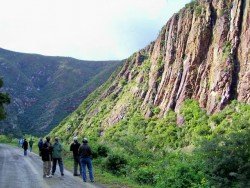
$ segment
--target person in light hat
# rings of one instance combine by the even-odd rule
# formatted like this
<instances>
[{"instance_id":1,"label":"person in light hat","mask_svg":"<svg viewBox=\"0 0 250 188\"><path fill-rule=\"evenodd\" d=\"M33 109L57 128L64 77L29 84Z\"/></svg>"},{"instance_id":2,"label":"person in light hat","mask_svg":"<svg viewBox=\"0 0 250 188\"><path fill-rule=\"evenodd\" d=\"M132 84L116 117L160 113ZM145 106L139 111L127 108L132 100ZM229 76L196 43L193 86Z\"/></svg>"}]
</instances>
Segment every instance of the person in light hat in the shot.
<instances>
[{"instance_id":1,"label":"person in light hat","mask_svg":"<svg viewBox=\"0 0 250 188\"><path fill-rule=\"evenodd\" d=\"M74 160L74 171L73 175L75 176L79 176L82 172L80 163L80 159L78 149L79 151L80 144L77 140L77 136L76 135L73 139L73 143L70 146L70 151L72 151ZM78 174L78 165L79 167L80 174Z\"/></svg>"},{"instance_id":2,"label":"person in light hat","mask_svg":"<svg viewBox=\"0 0 250 188\"><path fill-rule=\"evenodd\" d=\"M93 170L92 163L92 152L90 146L89 147L87 138L85 138L83 139L83 143L80 147L79 150L80 160L82 171L82 177L84 182L88 181L87 180L86 171L86 166L87 166L89 173L89 177L91 182L94 182Z\"/></svg>"}]
</instances>

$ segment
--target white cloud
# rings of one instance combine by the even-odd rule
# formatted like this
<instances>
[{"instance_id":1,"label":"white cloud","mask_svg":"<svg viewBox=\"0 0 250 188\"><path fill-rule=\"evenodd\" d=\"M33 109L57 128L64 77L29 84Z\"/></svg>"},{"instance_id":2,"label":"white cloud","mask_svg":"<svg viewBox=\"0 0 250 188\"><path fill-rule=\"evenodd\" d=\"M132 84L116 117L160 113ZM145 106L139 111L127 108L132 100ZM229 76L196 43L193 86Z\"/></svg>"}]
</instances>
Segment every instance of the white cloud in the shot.
<instances>
[{"instance_id":1,"label":"white cloud","mask_svg":"<svg viewBox=\"0 0 250 188\"><path fill-rule=\"evenodd\" d=\"M7 49L31 53L39 53L49 55L71 56L76 58L96 60L111 59L123 59L146 45L151 41L155 39L159 31L173 13L178 11L188 0L0 0L0 46Z\"/></svg>"}]
</instances>

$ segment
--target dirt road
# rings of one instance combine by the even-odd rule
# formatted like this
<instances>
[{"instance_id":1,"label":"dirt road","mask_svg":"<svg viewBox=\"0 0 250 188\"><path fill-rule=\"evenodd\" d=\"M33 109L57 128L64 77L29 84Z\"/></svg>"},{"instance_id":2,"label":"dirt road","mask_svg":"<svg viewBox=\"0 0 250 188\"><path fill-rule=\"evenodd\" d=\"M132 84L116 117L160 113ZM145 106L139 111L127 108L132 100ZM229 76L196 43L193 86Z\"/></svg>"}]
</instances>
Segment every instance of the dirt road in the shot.
<instances>
[{"instance_id":1,"label":"dirt road","mask_svg":"<svg viewBox=\"0 0 250 188\"><path fill-rule=\"evenodd\" d=\"M3 144L0 144L0 187L3 188L81 188L102 188L92 183L86 183L82 182L82 179L78 177L74 177L71 172L65 170L63 178L59 172L59 165L57 168L55 175L51 178L43 178L43 173L42 162L40 157L32 153L28 152L28 156L23 156L23 151L21 148L17 148Z\"/></svg>"}]
</instances>

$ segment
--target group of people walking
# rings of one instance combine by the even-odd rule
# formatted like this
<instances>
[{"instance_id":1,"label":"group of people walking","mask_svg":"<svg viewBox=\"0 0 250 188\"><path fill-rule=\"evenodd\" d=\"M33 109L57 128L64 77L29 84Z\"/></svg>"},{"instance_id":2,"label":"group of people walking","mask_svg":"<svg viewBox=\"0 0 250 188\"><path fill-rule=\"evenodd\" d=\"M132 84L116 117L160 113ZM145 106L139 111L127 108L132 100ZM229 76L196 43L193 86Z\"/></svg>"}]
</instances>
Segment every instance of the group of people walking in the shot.
<instances>
[{"instance_id":1,"label":"group of people walking","mask_svg":"<svg viewBox=\"0 0 250 188\"><path fill-rule=\"evenodd\" d=\"M56 170L57 162L58 162L61 175L62 176L64 176L64 169L62 157L62 150L63 152L62 146L59 141L59 138L56 137L53 145L50 141L50 137L48 136L44 142L43 141L41 137L38 143L39 151L39 155L41 156L43 163L43 177L47 178L51 178L54 174ZM74 171L73 175L76 176L82 176L84 182L88 181L87 180L86 171L86 166L87 166L89 173L89 178L91 182L94 182L93 170L91 157L92 153L90 146L88 144L88 140L84 137L82 145L78 142L77 137L74 137L73 142L70 146L70 151L72 151L74 160ZM79 168L79 172L78 174L78 170ZM51 164L52 161L52 166Z\"/></svg>"}]
</instances>

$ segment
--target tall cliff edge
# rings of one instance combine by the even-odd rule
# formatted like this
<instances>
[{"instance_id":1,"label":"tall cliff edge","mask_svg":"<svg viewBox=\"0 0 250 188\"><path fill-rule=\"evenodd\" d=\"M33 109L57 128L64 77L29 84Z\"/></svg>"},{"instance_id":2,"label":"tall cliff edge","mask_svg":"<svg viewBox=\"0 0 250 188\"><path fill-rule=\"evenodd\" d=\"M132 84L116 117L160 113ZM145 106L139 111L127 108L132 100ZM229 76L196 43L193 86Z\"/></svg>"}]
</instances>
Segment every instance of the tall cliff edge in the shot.
<instances>
[{"instance_id":1,"label":"tall cliff edge","mask_svg":"<svg viewBox=\"0 0 250 188\"><path fill-rule=\"evenodd\" d=\"M182 102L189 97L198 100L201 106L211 113L218 111L225 107L231 99L235 99L243 102L250 103L250 51L249 47L250 43L250 0L201 0L187 5L178 13L173 16L162 29L157 39L144 49L140 51L127 61L119 76L127 81L136 80L137 83L147 82L147 91L139 89L134 93L143 100L143 106L150 104L157 106L161 109L161 115L170 109L178 111ZM142 66L146 57L150 62L150 69L148 73L148 81L142 71L136 71L138 67Z\"/></svg>"}]
</instances>

